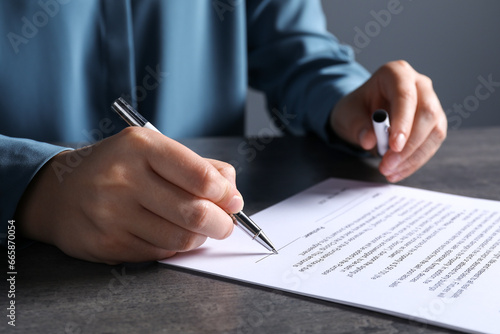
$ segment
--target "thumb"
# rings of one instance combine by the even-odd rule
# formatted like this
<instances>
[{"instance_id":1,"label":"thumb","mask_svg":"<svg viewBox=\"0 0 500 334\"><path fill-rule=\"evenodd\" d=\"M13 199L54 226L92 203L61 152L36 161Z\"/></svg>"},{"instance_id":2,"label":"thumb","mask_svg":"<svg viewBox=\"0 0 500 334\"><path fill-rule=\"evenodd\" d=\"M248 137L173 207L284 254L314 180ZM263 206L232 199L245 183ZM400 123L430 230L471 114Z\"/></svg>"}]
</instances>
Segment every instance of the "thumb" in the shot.
<instances>
[{"instance_id":1,"label":"thumb","mask_svg":"<svg viewBox=\"0 0 500 334\"><path fill-rule=\"evenodd\" d=\"M348 103L349 96L338 102L332 113L330 119L330 124L334 132L342 139L350 143L361 147L365 150L372 150L377 143L371 119L371 113L365 108L358 103Z\"/></svg>"}]
</instances>

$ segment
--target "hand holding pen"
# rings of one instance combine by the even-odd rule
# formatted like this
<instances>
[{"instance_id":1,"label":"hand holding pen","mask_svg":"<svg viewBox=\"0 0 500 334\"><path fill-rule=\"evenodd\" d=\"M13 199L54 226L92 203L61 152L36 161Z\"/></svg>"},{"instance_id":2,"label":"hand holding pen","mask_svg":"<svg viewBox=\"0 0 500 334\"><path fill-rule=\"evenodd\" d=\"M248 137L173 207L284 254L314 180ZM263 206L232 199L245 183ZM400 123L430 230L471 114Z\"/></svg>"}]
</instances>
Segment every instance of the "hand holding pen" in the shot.
<instances>
[{"instance_id":1,"label":"hand holding pen","mask_svg":"<svg viewBox=\"0 0 500 334\"><path fill-rule=\"evenodd\" d=\"M63 151L47 162L30 185L20 206L18 220L24 236L57 246L68 255L85 260L115 264L123 262L137 262L158 260L172 256L176 253L192 250L203 244L207 238L224 239L232 233L234 226L233 218L227 213L239 213L243 207L243 200L235 185L235 171L232 166L224 162L203 158L180 143L157 132L139 127L128 127L117 134L89 146L75 150Z\"/></svg>"},{"instance_id":2,"label":"hand holding pen","mask_svg":"<svg viewBox=\"0 0 500 334\"><path fill-rule=\"evenodd\" d=\"M231 217L234 223L238 226L254 240L273 253L278 254L274 246L259 226L254 222L244 213L241 211L230 214ZM150 129L159 133L161 132L149 122L122 98L118 98L113 104L111 108L131 126L136 126Z\"/></svg>"}]
</instances>

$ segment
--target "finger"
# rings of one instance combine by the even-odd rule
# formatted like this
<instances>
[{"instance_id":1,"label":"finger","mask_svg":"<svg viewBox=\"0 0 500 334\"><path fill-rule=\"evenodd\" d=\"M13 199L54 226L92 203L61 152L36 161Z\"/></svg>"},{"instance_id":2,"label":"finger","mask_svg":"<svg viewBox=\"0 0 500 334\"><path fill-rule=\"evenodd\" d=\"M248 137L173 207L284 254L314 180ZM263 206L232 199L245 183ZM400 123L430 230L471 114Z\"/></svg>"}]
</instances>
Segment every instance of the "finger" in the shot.
<instances>
[{"instance_id":1,"label":"finger","mask_svg":"<svg viewBox=\"0 0 500 334\"><path fill-rule=\"evenodd\" d=\"M364 150L369 151L374 150L375 147L377 143L377 138L376 138L374 130L368 125L367 127L363 127L360 131L358 137L359 135L359 144ZM374 152L371 153L375 154Z\"/></svg>"},{"instance_id":2,"label":"finger","mask_svg":"<svg viewBox=\"0 0 500 334\"><path fill-rule=\"evenodd\" d=\"M150 212L147 209L143 208L136 211L136 219L140 219L140 224L133 220L131 220L128 229L132 234L144 240L154 246L165 250L177 252L185 252L199 247L206 241L207 237L204 235L192 232L166 220Z\"/></svg>"},{"instance_id":3,"label":"finger","mask_svg":"<svg viewBox=\"0 0 500 334\"><path fill-rule=\"evenodd\" d=\"M411 155L400 164L397 169L389 173L384 174L389 182L398 182L409 176L421 167L435 154L439 147L443 139L441 131L436 127L435 129L418 149L415 150L412 155Z\"/></svg>"},{"instance_id":4,"label":"finger","mask_svg":"<svg viewBox=\"0 0 500 334\"><path fill-rule=\"evenodd\" d=\"M105 258L101 258L98 262L103 262L114 265L125 262L133 263L162 260L173 256L178 252L157 247L134 235L129 234L128 239L123 239L124 242L121 250L116 252L110 252L105 254Z\"/></svg>"},{"instance_id":5,"label":"finger","mask_svg":"<svg viewBox=\"0 0 500 334\"><path fill-rule=\"evenodd\" d=\"M355 145L359 145L366 150L370 150L374 148L376 144L376 139L371 120L371 113L368 107L358 101L362 100L358 92L361 90L357 90L344 98L336 105L330 117L330 124L334 132L341 138ZM360 89L364 89L363 85Z\"/></svg>"},{"instance_id":6,"label":"finger","mask_svg":"<svg viewBox=\"0 0 500 334\"><path fill-rule=\"evenodd\" d=\"M146 129L131 127L124 130L130 132L136 145L135 149L143 151L147 158L149 164L156 173L165 179L183 189L199 197L205 198L215 203L228 212L239 212L243 206L243 202L241 196L236 190L233 184L224 177L214 166L191 150L183 145L159 133Z\"/></svg>"},{"instance_id":7,"label":"finger","mask_svg":"<svg viewBox=\"0 0 500 334\"><path fill-rule=\"evenodd\" d=\"M150 169L146 182L136 193L136 200L140 205L156 215L188 231L216 239L223 239L231 234L234 226L233 222L229 215L222 209L212 202L206 199L198 197L185 191L177 186L168 182L151 170Z\"/></svg>"},{"instance_id":8,"label":"finger","mask_svg":"<svg viewBox=\"0 0 500 334\"><path fill-rule=\"evenodd\" d=\"M124 230L116 231L112 234L106 233L97 234L92 238L88 240L89 246L86 252L78 252L78 258L94 262L103 262L112 265L118 264L124 262L139 262L160 260L175 255L176 251L160 248ZM61 248L68 255L73 256L73 247Z\"/></svg>"},{"instance_id":9,"label":"finger","mask_svg":"<svg viewBox=\"0 0 500 334\"><path fill-rule=\"evenodd\" d=\"M94 235L88 239L90 254L101 263L104 259L108 264L111 260L117 261L121 259L131 262L138 260L149 260L163 258L170 256L179 251L187 251L198 247L206 240L206 236L185 229L164 219L148 210L132 197L123 199L102 197L100 201L105 203L103 210L96 205L96 216L88 218L97 223L79 225L81 235ZM204 200L214 206L225 217L229 218L229 224L232 229L232 221L224 211L211 202ZM136 188L137 193L149 193L146 188ZM129 235L133 235L140 239L131 239ZM161 182L165 182L160 177L156 176ZM156 186L157 182L151 182ZM155 200L147 200L148 203ZM147 198L145 195L140 198Z\"/></svg>"},{"instance_id":10,"label":"finger","mask_svg":"<svg viewBox=\"0 0 500 334\"><path fill-rule=\"evenodd\" d=\"M412 132L404 148L401 152L396 152L389 150L384 156L379 166L380 172L384 175L394 174L400 168L401 164L411 157L423 144L425 140L427 140L429 135L429 131L432 131L433 124L429 124L424 118L416 118Z\"/></svg>"},{"instance_id":11,"label":"finger","mask_svg":"<svg viewBox=\"0 0 500 334\"><path fill-rule=\"evenodd\" d=\"M379 168L382 174L387 175L392 174L398 169L400 164L405 161L411 156L423 145L426 140L429 140L429 136L432 131L437 131L437 134L443 130L441 124L445 118L443 111L438 98L433 89L430 79L424 76L420 75L416 83L418 94L418 100L417 109L412 131L403 150L399 153L393 151L389 151L382 160ZM444 126L444 133L437 137L442 137L442 140L437 140L434 144L437 150L446 135L446 129Z\"/></svg>"},{"instance_id":12,"label":"finger","mask_svg":"<svg viewBox=\"0 0 500 334\"><path fill-rule=\"evenodd\" d=\"M121 262L136 262L157 261L165 259L173 256L178 252L158 247L153 245L136 236L130 235L138 243L142 241L143 244L141 248L137 247L134 251L127 255L127 258L122 259ZM130 247L130 243L128 243L128 249L133 249Z\"/></svg>"},{"instance_id":13,"label":"finger","mask_svg":"<svg viewBox=\"0 0 500 334\"><path fill-rule=\"evenodd\" d=\"M380 76L381 80L380 84L381 88L389 103L389 112L391 116L391 123L389 143L391 149L396 152L401 152L405 145L410 135L414 119L415 112L417 107L417 91L415 83L415 77L416 73L410 65L402 61L400 62L394 62L383 68L389 74Z\"/></svg>"},{"instance_id":14,"label":"finger","mask_svg":"<svg viewBox=\"0 0 500 334\"><path fill-rule=\"evenodd\" d=\"M205 159L214 166L219 172L224 177L229 181L230 181L233 186L236 187L236 172L234 168L231 164L219 160L211 159Z\"/></svg>"}]
</instances>

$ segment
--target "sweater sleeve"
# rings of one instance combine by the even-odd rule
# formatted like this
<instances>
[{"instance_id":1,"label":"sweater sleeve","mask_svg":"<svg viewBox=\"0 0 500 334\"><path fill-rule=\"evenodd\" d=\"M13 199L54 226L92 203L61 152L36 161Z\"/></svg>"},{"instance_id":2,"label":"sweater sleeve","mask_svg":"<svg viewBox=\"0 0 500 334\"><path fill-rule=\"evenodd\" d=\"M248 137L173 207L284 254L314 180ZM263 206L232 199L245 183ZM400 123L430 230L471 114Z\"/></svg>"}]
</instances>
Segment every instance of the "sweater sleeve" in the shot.
<instances>
[{"instance_id":1,"label":"sweater sleeve","mask_svg":"<svg viewBox=\"0 0 500 334\"><path fill-rule=\"evenodd\" d=\"M21 139L0 135L0 244L6 247L7 229L8 221L14 219L14 214L21 198L29 183L42 166L50 160L54 156L68 148L48 144L27 139Z\"/></svg>"},{"instance_id":2,"label":"sweater sleeve","mask_svg":"<svg viewBox=\"0 0 500 334\"><path fill-rule=\"evenodd\" d=\"M268 107L279 128L296 135L302 135L308 132L313 132L329 142L331 137L328 131L328 119L333 106L344 96L357 88L369 78L369 73L354 60L354 54L351 48L342 44L326 30L326 20L319 0L248 0L247 6L249 81L250 85L266 94Z\"/></svg>"}]
</instances>

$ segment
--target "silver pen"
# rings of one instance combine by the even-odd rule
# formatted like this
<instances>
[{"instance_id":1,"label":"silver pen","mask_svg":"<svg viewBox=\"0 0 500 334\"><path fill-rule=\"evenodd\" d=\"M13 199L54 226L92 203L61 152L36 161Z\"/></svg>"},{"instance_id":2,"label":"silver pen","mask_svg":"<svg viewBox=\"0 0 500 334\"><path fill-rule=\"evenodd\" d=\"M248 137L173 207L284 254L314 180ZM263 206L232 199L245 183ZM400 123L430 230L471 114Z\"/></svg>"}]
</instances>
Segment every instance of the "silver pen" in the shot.
<instances>
[{"instance_id":1,"label":"silver pen","mask_svg":"<svg viewBox=\"0 0 500 334\"><path fill-rule=\"evenodd\" d=\"M238 226L250 236L254 240L258 242L268 250L273 252L276 254L278 253L275 247L259 226L254 222L241 210L239 213L229 214L233 220L234 224ZM161 132L149 122L141 115L129 104L124 99L120 97L112 103L112 109L124 120L131 126L137 126L147 128L159 132Z\"/></svg>"}]
</instances>

